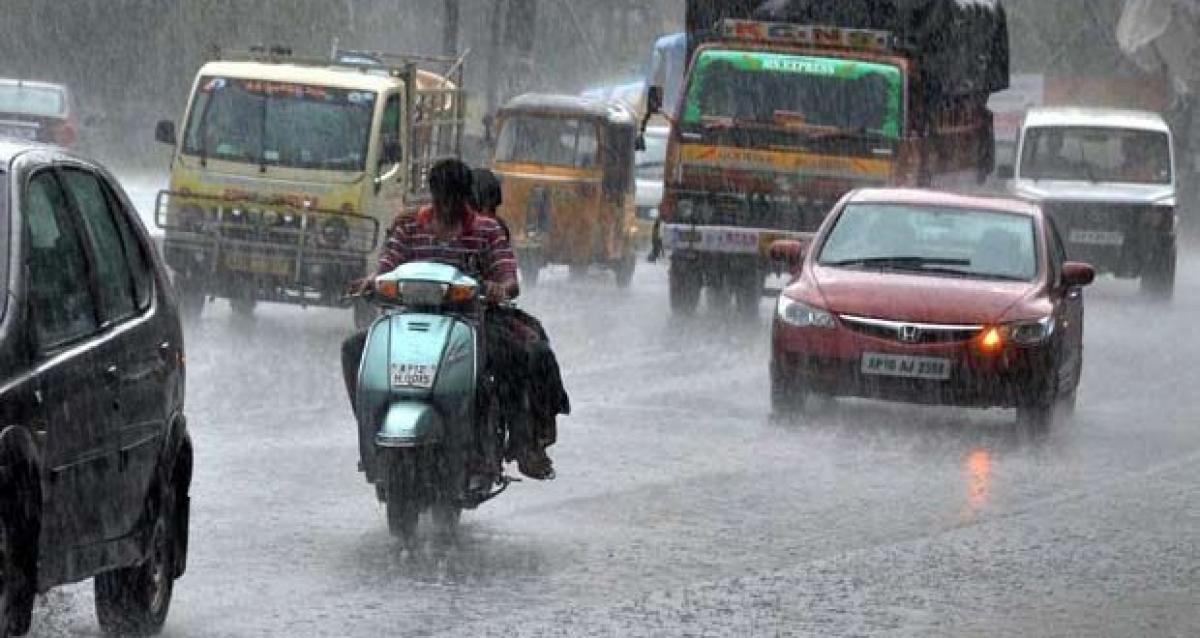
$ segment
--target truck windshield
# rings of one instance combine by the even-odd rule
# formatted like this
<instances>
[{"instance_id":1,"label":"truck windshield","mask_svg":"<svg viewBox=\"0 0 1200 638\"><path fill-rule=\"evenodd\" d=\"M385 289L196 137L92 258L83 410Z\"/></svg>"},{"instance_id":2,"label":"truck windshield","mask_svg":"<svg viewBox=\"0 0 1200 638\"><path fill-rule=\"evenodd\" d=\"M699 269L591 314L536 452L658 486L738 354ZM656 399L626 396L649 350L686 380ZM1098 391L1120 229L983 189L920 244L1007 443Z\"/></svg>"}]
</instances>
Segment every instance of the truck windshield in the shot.
<instances>
[{"instance_id":1,"label":"truck windshield","mask_svg":"<svg viewBox=\"0 0 1200 638\"><path fill-rule=\"evenodd\" d=\"M596 123L586 120L547 116L521 116L509 117L504 123L497 142L495 160L501 162L525 162L582 168L597 166L598 148Z\"/></svg>"},{"instance_id":2,"label":"truck windshield","mask_svg":"<svg viewBox=\"0 0 1200 638\"><path fill-rule=\"evenodd\" d=\"M901 133L903 76L899 68L893 65L835 58L740 51L708 50L700 54L695 64L682 115L684 125L759 124L774 127L805 129L828 129L841 132L870 133L897 139Z\"/></svg>"},{"instance_id":3,"label":"truck windshield","mask_svg":"<svg viewBox=\"0 0 1200 638\"><path fill-rule=\"evenodd\" d=\"M1019 173L1020 178L1076 181L1157 184L1171 184L1172 175L1169 136L1160 132L1130 129L1090 127L1038 127L1026 129Z\"/></svg>"},{"instance_id":4,"label":"truck windshield","mask_svg":"<svg viewBox=\"0 0 1200 638\"><path fill-rule=\"evenodd\" d=\"M1037 273L1037 254L1033 219L1029 216L1006 212L935 206L888 204L851 204L842 212L821 248L818 263L827 266L927 273L933 275L999 280L1030 281Z\"/></svg>"},{"instance_id":5,"label":"truck windshield","mask_svg":"<svg viewBox=\"0 0 1200 638\"><path fill-rule=\"evenodd\" d=\"M255 164L297 168L350 171L364 170L376 96L374 92L349 90L320 86L217 77L201 77L188 121L183 153L202 157Z\"/></svg>"}]
</instances>

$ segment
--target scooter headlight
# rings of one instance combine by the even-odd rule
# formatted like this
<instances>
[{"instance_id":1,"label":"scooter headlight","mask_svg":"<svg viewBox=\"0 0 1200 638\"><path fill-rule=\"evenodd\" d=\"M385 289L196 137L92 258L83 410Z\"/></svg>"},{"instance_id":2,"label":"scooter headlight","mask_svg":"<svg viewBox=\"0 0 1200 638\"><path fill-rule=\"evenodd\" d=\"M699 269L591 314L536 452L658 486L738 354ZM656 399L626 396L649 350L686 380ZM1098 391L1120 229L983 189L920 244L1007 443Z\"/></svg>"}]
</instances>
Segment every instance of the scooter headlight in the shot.
<instances>
[{"instance_id":1,"label":"scooter headlight","mask_svg":"<svg viewBox=\"0 0 1200 638\"><path fill-rule=\"evenodd\" d=\"M836 322L832 314L826 311L803 303L781 294L777 308L777 315L783 322L796 327L809 327L827 329L832 329L836 327Z\"/></svg>"}]
</instances>

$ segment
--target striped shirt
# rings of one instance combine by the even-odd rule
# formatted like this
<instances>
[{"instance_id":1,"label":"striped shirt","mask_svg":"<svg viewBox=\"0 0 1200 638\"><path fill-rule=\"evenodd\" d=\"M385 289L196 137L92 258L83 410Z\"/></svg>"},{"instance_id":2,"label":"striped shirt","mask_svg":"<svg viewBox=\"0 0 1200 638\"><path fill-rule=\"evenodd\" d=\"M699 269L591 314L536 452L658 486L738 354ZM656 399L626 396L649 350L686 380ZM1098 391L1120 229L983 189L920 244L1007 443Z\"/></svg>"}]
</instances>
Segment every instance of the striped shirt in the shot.
<instances>
[{"instance_id":1,"label":"striped shirt","mask_svg":"<svg viewBox=\"0 0 1200 638\"><path fill-rule=\"evenodd\" d=\"M433 229L433 207L425 206L414 216L401 216L394 222L379 258L378 273L386 273L405 263L417 261L428 261L452 265L482 281L504 284L515 284L517 280L517 264L515 255L502 226L496 220L468 210L460 235L438 240Z\"/></svg>"}]
</instances>

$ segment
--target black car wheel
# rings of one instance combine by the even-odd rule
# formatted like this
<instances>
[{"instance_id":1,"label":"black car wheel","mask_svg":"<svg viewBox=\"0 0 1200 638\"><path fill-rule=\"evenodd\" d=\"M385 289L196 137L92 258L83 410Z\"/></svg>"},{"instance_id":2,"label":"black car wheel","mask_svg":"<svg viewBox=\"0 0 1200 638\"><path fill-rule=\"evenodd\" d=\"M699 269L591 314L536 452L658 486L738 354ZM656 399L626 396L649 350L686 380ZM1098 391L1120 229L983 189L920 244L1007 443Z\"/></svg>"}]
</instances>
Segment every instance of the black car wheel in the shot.
<instances>
[{"instance_id":1,"label":"black car wheel","mask_svg":"<svg viewBox=\"0 0 1200 638\"><path fill-rule=\"evenodd\" d=\"M793 379L786 378L784 374L772 369L771 376L770 397L773 418L793 418L803 414L809 399L809 392L802 384Z\"/></svg>"},{"instance_id":2,"label":"black car wheel","mask_svg":"<svg viewBox=\"0 0 1200 638\"><path fill-rule=\"evenodd\" d=\"M175 568L176 526L174 522L175 493L169 486L164 490L154 521L148 554L140 565L114 570L97 575L95 579L95 602L98 620L103 631L109 634L135 636L155 635L160 632L168 614L173 591Z\"/></svg>"},{"instance_id":3,"label":"black car wheel","mask_svg":"<svg viewBox=\"0 0 1200 638\"><path fill-rule=\"evenodd\" d=\"M36 561L38 537L37 512L30 510L27 506L29 499L37 498L36 493L29 489L29 475L22 472L15 480L8 492L0 495L0 638L11 636L24 636L30 629L36 582ZM12 471L10 467L2 471Z\"/></svg>"},{"instance_id":4,"label":"black car wheel","mask_svg":"<svg viewBox=\"0 0 1200 638\"><path fill-rule=\"evenodd\" d=\"M695 265L673 259L669 267L669 290L671 310L674 314L689 316L695 313L699 301L702 285L701 279L695 271L688 267Z\"/></svg>"},{"instance_id":5,"label":"black car wheel","mask_svg":"<svg viewBox=\"0 0 1200 638\"><path fill-rule=\"evenodd\" d=\"M1173 298L1175 285L1177 261L1177 252L1175 244L1153 253L1143 271L1140 282L1140 290L1146 296L1153 299L1164 301L1168 301Z\"/></svg>"}]
</instances>

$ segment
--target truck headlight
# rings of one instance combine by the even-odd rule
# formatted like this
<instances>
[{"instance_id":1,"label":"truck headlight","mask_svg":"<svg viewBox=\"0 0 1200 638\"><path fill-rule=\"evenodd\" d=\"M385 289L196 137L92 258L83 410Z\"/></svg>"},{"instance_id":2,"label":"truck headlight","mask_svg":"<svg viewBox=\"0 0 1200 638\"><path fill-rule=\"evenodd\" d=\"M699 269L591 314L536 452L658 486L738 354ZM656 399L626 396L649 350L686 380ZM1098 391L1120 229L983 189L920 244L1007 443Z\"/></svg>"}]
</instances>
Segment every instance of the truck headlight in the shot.
<instances>
[{"instance_id":1,"label":"truck headlight","mask_svg":"<svg viewBox=\"0 0 1200 638\"><path fill-rule=\"evenodd\" d=\"M826 311L803 303L781 294L777 307L777 315L783 322L796 327L808 327L828 329L836 328L836 322L832 314Z\"/></svg>"}]
</instances>

